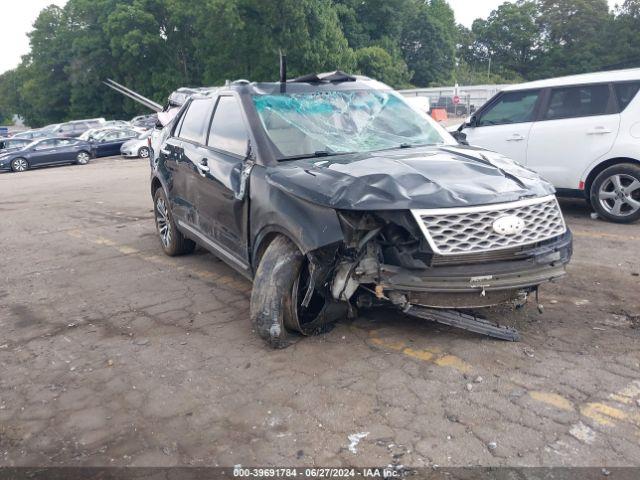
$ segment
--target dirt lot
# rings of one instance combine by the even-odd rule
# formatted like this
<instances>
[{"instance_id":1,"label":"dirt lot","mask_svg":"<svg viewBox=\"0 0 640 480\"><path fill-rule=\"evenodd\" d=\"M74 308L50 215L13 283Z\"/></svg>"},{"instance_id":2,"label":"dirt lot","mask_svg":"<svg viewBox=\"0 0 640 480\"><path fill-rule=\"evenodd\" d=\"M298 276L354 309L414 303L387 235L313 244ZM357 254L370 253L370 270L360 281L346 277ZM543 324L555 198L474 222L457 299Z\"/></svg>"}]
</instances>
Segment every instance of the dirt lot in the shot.
<instances>
[{"instance_id":1,"label":"dirt lot","mask_svg":"<svg viewBox=\"0 0 640 480\"><path fill-rule=\"evenodd\" d=\"M107 159L84 166L61 167L16 174L0 174L0 280L0 464L5 465L375 465L398 463L416 467L428 465L640 465L640 226L615 225L592 220L582 202L562 203L575 236L575 255L565 279L542 290L543 316L531 305L521 316L504 320L519 327L524 339L519 343L502 342L412 319L387 311L339 323L330 333L306 339L283 351L270 351L251 331L247 313L251 285L213 256L201 251L189 257L167 258L161 253L153 224L146 161ZM349 436L359 433L362 438L351 452Z\"/></svg>"}]
</instances>

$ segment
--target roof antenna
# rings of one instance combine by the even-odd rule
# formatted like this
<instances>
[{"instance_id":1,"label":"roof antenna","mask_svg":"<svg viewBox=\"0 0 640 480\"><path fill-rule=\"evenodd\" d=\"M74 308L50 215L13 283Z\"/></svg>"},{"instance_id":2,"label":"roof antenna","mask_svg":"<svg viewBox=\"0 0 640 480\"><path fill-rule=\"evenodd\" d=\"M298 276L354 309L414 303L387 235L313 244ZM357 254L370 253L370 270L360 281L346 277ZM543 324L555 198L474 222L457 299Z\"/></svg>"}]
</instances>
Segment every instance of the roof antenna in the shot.
<instances>
[{"instance_id":1,"label":"roof antenna","mask_svg":"<svg viewBox=\"0 0 640 480\"><path fill-rule=\"evenodd\" d=\"M280 68L280 92L285 94L286 90L287 73L286 70L286 54L284 54L280 48L279 52Z\"/></svg>"}]
</instances>

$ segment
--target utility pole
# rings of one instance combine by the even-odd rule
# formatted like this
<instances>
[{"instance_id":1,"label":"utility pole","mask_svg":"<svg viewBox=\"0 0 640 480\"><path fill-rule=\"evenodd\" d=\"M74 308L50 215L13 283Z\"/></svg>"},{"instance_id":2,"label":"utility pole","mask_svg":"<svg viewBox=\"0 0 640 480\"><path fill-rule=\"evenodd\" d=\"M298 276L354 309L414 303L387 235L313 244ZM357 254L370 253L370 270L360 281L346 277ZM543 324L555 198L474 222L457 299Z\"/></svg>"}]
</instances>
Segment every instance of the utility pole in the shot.
<instances>
[{"instance_id":1,"label":"utility pole","mask_svg":"<svg viewBox=\"0 0 640 480\"><path fill-rule=\"evenodd\" d=\"M489 56L488 68L487 79L488 84L490 82L491 66L491 62L492 58L493 57Z\"/></svg>"}]
</instances>

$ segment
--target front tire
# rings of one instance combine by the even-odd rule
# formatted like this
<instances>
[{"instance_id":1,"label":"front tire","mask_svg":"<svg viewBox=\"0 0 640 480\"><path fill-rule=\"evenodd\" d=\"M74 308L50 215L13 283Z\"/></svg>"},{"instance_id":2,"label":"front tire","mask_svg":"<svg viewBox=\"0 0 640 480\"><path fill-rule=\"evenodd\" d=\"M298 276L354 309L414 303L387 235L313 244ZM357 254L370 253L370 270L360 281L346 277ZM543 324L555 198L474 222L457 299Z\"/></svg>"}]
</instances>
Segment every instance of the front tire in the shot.
<instances>
[{"instance_id":1,"label":"front tire","mask_svg":"<svg viewBox=\"0 0 640 480\"><path fill-rule=\"evenodd\" d=\"M611 166L600 173L593 182L590 193L591 205L601 217L616 223L631 223L640 219L640 167L633 164L624 163Z\"/></svg>"},{"instance_id":2,"label":"front tire","mask_svg":"<svg viewBox=\"0 0 640 480\"><path fill-rule=\"evenodd\" d=\"M254 278L250 304L250 316L253 326L258 334L262 338L273 348L284 348L294 341L296 336L291 327L295 324L294 287L302 269L305 257L291 241L283 236L279 236L269 244L261 259Z\"/></svg>"},{"instance_id":3,"label":"front tire","mask_svg":"<svg viewBox=\"0 0 640 480\"><path fill-rule=\"evenodd\" d=\"M11 161L11 170L14 172L23 172L29 169L29 164L27 160L23 158L17 158Z\"/></svg>"},{"instance_id":4,"label":"front tire","mask_svg":"<svg viewBox=\"0 0 640 480\"><path fill-rule=\"evenodd\" d=\"M79 151L76 157L76 164L80 165L84 165L88 164L90 159L90 155L88 152L84 151Z\"/></svg>"},{"instance_id":5,"label":"front tire","mask_svg":"<svg viewBox=\"0 0 640 480\"><path fill-rule=\"evenodd\" d=\"M195 250L196 244L191 240L185 237L177 228L174 221L169 207L169 203L162 188L158 188L154 195L154 209L156 226L160 241L161 246L165 254L169 256L176 256L191 253Z\"/></svg>"}]
</instances>

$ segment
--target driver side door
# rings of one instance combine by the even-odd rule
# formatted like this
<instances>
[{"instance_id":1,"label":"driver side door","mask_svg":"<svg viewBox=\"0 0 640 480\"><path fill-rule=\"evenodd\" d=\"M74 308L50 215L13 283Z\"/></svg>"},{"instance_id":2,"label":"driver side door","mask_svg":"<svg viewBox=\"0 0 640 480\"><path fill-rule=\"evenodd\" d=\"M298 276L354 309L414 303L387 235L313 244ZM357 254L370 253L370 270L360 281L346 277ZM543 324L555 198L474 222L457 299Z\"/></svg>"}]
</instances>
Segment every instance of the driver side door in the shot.
<instances>
[{"instance_id":1,"label":"driver side door","mask_svg":"<svg viewBox=\"0 0 640 480\"><path fill-rule=\"evenodd\" d=\"M244 270L248 270L247 224L248 216L248 203L244 194L243 177L249 173L252 163L247 158L249 139L248 129L240 103L234 95L221 95L217 100L207 138L207 143L201 160L196 179L197 191L197 228L214 242L219 252Z\"/></svg>"},{"instance_id":2,"label":"driver side door","mask_svg":"<svg viewBox=\"0 0 640 480\"><path fill-rule=\"evenodd\" d=\"M490 105L477 116L475 125L465 127L463 131L469 144L475 146L500 153L522 164L526 164L527 147L531 130L541 102L541 89L533 90L504 92L495 98Z\"/></svg>"}]
</instances>

